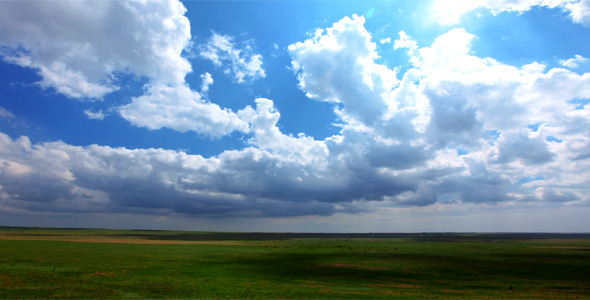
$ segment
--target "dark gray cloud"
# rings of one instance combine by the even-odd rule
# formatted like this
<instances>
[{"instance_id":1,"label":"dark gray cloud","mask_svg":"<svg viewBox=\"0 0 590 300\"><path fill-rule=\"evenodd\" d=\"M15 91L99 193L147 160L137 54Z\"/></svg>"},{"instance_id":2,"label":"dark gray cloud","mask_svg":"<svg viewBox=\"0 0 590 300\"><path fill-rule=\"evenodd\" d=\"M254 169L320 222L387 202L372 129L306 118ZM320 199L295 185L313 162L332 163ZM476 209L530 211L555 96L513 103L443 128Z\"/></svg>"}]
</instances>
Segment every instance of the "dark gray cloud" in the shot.
<instances>
[{"instance_id":1,"label":"dark gray cloud","mask_svg":"<svg viewBox=\"0 0 590 300\"><path fill-rule=\"evenodd\" d=\"M554 159L555 155L548 150L546 141L540 138L532 139L523 134L513 134L505 137L501 143L499 149L499 156L496 163L508 163L517 160L519 160L528 165L534 165L546 163L551 161Z\"/></svg>"},{"instance_id":2,"label":"dark gray cloud","mask_svg":"<svg viewBox=\"0 0 590 300\"><path fill-rule=\"evenodd\" d=\"M156 149L134 150L96 146L76 147L59 142L30 145L27 139L11 140L8 136L2 135L2 146L5 150L0 179L5 203L19 203L20 207L37 211L77 211L85 206L90 211L130 211L142 209L156 213L174 212L206 216L249 215L269 215L330 214L336 211L336 205L358 199L379 200L388 195L395 195L412 188L412 184L403 179L380 174L371 168L337 173L332 169L320 170L255 149L226 155L219 158L208 159L170 150Z\"/></svg>"},{"instance_id":3,"label":"dark gray cloud","mask_svg":"<svg viewBox=\"0 0 590 300\"><path fill-rule=\"evenodd\" d=\"M580 198L579 196L569 191L556 191L555 189L551 188L544 188L542 194L542 199L543 201L554 202L569 202L579 200Z\"/></svg>"},{"instance_id":4,"label":"dark gray cloud","mask_svg":"<svg viewBox=\"0 0 590 300\"><path fill-rule=\"evenodd\" d=\"M427 160L432 157L433 154L431 150L413 146L407 144L393 145L375 144L377 145L371 145L367 150L367 155L370 165L376 167L385 167L400 170L409 169L420 166Z\"/></svg>"},{"instance_id":5,"label":"dark gray cloud","mask_svg":"<svg viewBox=\"0 0 590 300\"><path fill-rule=\"evenodd\" d=\"M429 138L432 139L432 143L438 147L447 147L476 146L480 141L483 131L482 123L477 119L475 107L471 107L468 102L461 93L456 93L451 89L444 89L436 91L428 91L427 94L429 98L432 109L432 113L428 129Z\"/></svg>"}]
</instances>

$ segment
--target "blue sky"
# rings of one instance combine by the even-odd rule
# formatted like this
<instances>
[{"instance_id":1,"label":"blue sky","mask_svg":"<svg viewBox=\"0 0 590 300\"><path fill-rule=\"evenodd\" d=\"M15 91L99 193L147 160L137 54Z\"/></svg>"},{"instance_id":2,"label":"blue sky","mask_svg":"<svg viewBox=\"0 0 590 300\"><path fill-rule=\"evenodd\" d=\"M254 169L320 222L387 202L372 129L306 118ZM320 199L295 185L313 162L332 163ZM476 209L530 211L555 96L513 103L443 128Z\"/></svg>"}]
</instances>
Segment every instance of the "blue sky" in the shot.
<instances>
[{"instance_id":1,"label":"blue sky","mask_svg":"<svg viewBox=\"0 0 590 300\"><path fill-rule=\"evenodd\" d=\"M1 1L0 6L0 225L184 229L189 230L360 232L473 231L543 231L578 232L590 229L590 107L590 2L583 0L441 1Z\"/></svg>"}]
</instances>

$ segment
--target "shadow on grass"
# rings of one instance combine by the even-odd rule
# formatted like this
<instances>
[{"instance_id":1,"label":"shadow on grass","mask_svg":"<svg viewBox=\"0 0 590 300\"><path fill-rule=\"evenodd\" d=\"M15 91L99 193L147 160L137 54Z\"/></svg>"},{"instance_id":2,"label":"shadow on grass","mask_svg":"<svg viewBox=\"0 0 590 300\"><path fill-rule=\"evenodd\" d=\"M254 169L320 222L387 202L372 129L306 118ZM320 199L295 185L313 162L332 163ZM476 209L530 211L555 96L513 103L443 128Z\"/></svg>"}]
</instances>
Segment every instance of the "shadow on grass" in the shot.
<instances>
[{"instance_id":1,"label":"shadow on grass","mask_svg":"<svg viewBox=\"0 0 590 300\"><path fill-rule=\"evenodd\" d=\"M373 266L368 266L347 262L351 256L338 254L324 253L283 253L281 254L270 254L263 257L249 258L238 258L233 261L228 261L229 264L241 265L260 276L266 277L276 280L323 280L353 282L379 280L389 280L399 278L410 278L416 275L391 268L385 268L381 269ZM382 256L377 255L372 258L378 258Z\"/></svg>"},{"instance_id":2,"label":"shadow on grass","mask_svg":"<svg viewBox=\"0 0 590 300\"><path fill-rule=\"evenodd\" d=\"M348 285L390 283L410 283L428 286L460 289L471 286L494 288L499 284L509 286L533 282L565 282L569 286L576 286L586 292L590 292L590 276L587 271L590 266L587 255L532 255L528 254L518 255L502 255L475 257L457 255L364 253L360 255L355 253L347 254L317 253L272 253L262 257L238 258L226 263L244 266L250 272L276 280L305 280L339 282Z\"/></svg>"}]
</instances>

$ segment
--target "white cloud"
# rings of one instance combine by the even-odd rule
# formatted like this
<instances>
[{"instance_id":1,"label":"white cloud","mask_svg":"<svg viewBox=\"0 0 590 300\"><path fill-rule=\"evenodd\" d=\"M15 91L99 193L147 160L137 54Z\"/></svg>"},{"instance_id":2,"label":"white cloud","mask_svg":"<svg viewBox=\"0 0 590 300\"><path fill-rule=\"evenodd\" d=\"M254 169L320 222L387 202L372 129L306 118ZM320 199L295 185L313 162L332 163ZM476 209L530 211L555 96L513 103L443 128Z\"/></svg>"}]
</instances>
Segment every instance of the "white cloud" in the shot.
<instances>
[{"instance_id":1,"label":"white cloud","mask_svg":"<svg viewBox=\"0 0 590 300\"><path fill-rule=\"evenodd\" d=\"M583 24L589 27L590 23L590 1L586 0L580 0L578 1L571 1L567 2L564 6L566 11L570 12L570 16L574 22Z\"/></svg>"},{"instance_id":2,"label":"white cloud","mask_svg":"<svg viewBox=\"0 0 590 300\"><path fill-rule=\"evenodd\" d=\"M418 46L416 42L409 36L403 31L399 32L400 37L399 39L394 41L394 49L396 50L402 48L406 48L409 50L407 50L409 55L413 55L416 50L417 50Z\"/></svg>"},{"instance_id":3,"label":"white cloud","mask_svg":"<svg viewBox=\"0 0 590 300\"><path fill-rule=\"evenodd\" d=\"M200 75L201 80L202 78L201 90L201 94L207 94L209 90L209 88L214 82L214 81L211 74L207 72L205 73Z\"/></svg>"},{"instance_id":4,"label":"white cloud","mask_svg":"<svg viewBox=\"0 0 590 300\"><path fill-rule=\"evenodd\" d=\"M262 67L262 56L259 54L255 54L249 45L242 49L236 48L233 37L213 32L212 36L208 40L206 44L201 46L200 56L211 61L215 66L223 68L225 73L231 76L239 83L266 77L265 71Z\"/></svg>"},{"instance_id":5,"label":"white cloud","mask_svg":"<svg viewBox=\"0 0 590 300\"><path fill-rule=\"evenodd\" d=\"M260 98L255 101L257 105L255 110L249 107L239 112L241 118L250 124L250 129L254 136L248 142L262 149L279 154L284 157L302 164L317 163L322 163L328 157L329 153L325 143L315 140L311 137L306 136L302 133L295 137L283 134L276 125L280 117L280 113L276 109L272 100L268 99Z\"/></svg>"},{"instance_id":6,"label":"white cloud","mask_svg":"<svg viewBox=\"0 0 590 300\"><path fill-rule=\"evenodd\" d=\"M248 123L240 119L237 114L228 109L223 109L219 105L202 99L200 94L192 90L186 85L171 86L161 85L154 85L149 87L146 94L133 98L130 104L119 107L120 115L134 125L151 129L170 128L181 132L194 131L214 137L220 137L236 130L248 132Z\"/></svg>"},{"instance_id":7,"label":"white cloud","mask_svg":"<svg viewBox=\"0 0 590 300\"><path fill-rule=\"evenodd\" d=\"M458 24L462 16L475 10L480 8L484 8L490 11L495 15L504 12L516 12L521 13L529 10L536 6L551 8L559 8L568 13L573 22L583 24L587 26L590 25L590 1L586 0L509 0L511 1L504 0L500 1L490 0L433 0L433 5L431 9L433 16L437 19L440 24L447 25Z\"/></svg>"},{"instance_id":8,"label":"white cloud","mask_svg":"<svg viewBox=\"0 0 590 300\"><path fill-rule=\"evenodd\" d=\"M380 44L383 44L381 45L391 43L391 38L387 37L387 38L380 40Z\"/></svg>"},{"instance_id":9,"label":"white cloud","mask_svg":"<svg viewBox=\"0 0 590 300\"><path fill-rule=\"evenodd\" d=\"M583 64L588 62L588 58L586 58L580 55L576 54L573 58L570 58L566 60L559 60L559 63L563 66L572 69L574 68L578 68L580 64Z\"/></svg>"},{"instance_id":10,"label":"white cloud","mask_svg":"<svg viewBox=\"0 0 590 300\"><path fill-rule=\"evenodd\" d=\"M91 119L98 120L102 120L104 119L106 115L104 114L102 110L94 111L87 109L89 110L85 110L84 112L90 120Z\"/></svg>"},{"instance_id":11,"label":"white cloud","mask_svg":"<svg viewBox=\"0 0 590 300\"><path fill-rule=\"evenodd\" d=\"M293 44L288 47L289 52L293 59L292 66L298 77L300 87L311 99L344 104L342 113L357 119L366 124L383 121L386 112L390 110L392 104L384 98L383 94L388 92L399 83L395 71L389 69L383 65L376 64L375 60L379 57L376 51L376 44L371 41L371 35L364 27L365 18L354 15L352 19L347 16L326 30L317 30L314 37L305 41Z\"/></svg>"},{"instance_id":12,"label":"white cloud","mask_svg":"<svg viewBox=\"0 0 590 300\"><path fill-rule=\"evenodd\" d=\"M8 119L12 119L16 118L10 111L2 107L0 107L0 117L3 118Z\"/></svg>"},{"instance_id":13,"label":"white cloud","mask_svg":"<svg viewBox=\"0 0 590 300\"><path fill-rule=\"evenodd\" d=\"M470 54L470 43L475 36L458 27L438 37L432 46L420 48L415 56L410 59L420 71L422 77L421 82L428 95L453 99L467 99L460 107L476 109L475 119L481 121L486 130L509 130L513 128L524 128L533 123L556 123L562 118L561 113L573 108L567 101L575 99L588 97L590 91L587 87L590 74L579 75L564 69L556 68L545 72L545 66L538 63L533 63L519 67L503 64L491 58L481 58Z\"/></svg>"},{"instance_id":14,"label":"white cloud","mask_svg":"<svg viewBox=\"0 0 590 300\"><path fill-rule=\"evenodd\" d=\"M25 1L4 1L0 5L0 42L3 46L0 55L6 61L37 70L42 77L40 83L43 88L54 88L59 92L71 98L89 98L98 99L117 89L117 73L127 73L148 77L153 82L166 83L182 83L186 74L191 71L190 64L180 54L190 40L190 26L187 18L183 16L185 8L179 1L128 1L124 2L112 1L42 2L37 3Z\"/></svg>"}]
</instances>

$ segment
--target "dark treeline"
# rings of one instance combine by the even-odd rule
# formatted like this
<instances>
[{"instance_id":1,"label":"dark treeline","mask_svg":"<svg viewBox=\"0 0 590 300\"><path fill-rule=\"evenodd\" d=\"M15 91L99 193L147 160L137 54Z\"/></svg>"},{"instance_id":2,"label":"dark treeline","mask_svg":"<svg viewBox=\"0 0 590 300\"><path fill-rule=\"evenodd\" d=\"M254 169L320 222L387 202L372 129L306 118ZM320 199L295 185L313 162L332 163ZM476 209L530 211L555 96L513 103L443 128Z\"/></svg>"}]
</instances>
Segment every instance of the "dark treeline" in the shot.
<instances>
[{"instance_id":1,"label":"dark treeline","mask_svg":"<svg viewBox=\"0 0 590 300\"><path fill-rule=\"evenodd\" d=\"M325 233L307 233L285 232L216 232L186 231L186 232L159 230L121 230L111 229L107 233L101 232L96 235L100 235L126 237L139 237L148 239L163 240L196 241L252 240L279 240L302 239L361 239L365 238L370 239L405 239L419 241L479 241L500 242L506 240L557 239L571 239L590 238L590 233L529 233L525 232L519 233L479 233L475 232L471 233L457 233L453 232L441 233ZM53 231L62 230L90 230L87 228L61 228L39 227L16 227L0 226L2 230L49 230Z\"/></svg>"}]
</instances>

